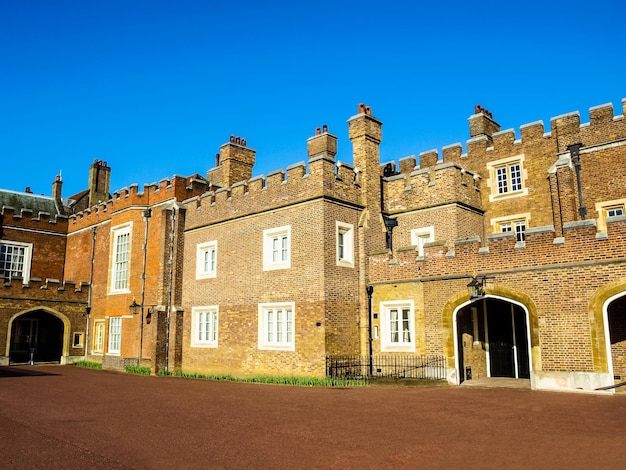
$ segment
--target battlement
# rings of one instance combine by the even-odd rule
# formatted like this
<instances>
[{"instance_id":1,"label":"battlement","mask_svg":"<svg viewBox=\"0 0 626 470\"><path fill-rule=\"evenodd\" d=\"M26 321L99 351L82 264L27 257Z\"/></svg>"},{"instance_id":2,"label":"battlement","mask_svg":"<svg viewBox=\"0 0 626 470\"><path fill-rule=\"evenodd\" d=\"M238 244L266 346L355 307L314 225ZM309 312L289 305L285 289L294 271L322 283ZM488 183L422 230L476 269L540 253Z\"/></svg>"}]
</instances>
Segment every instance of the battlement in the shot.
<instances>
[{"instance_id":1,"label":"battlement","mask_svg":"<svg viewBox=\"0 0 626 470\"><path fill-rule=\"evenodd\" d=\"M517 242L514 233L498 233L490 235L484 242L479 235L471 236L455 240L451 243L440 241L424 244L424 257L417 257L416 247L399 247L392 255L386 252L371 254L373 282L394 279L418 279L424 277L448 276L462 273L467 274L474 270L482 274L493 272L522 272L526 270L537 270L539 266L550 269L565 265L609 263L613 260L623 260L626 256L626 246L622 243L626 233L626 216L611 218L607 225L607 232L598 233L594 219L568 223L564 228L563 237L557 237L553 226L537 227L526 231L524 242ZM580 256L585 253L584 259Z\"/></svg>"},{"instance_id":2,"label":"battlement","mask_svg":"<svg viewBox=\"0 0 626 470\"><path fill-rule=\"evenodd\" d=\"M134 184L114 192L112 198L107 201L80 212L69 217L71 231L110 219L112 213L134 206L146 207L165 201L173 199L180 201L205 193L209 185L200 175L185 177L175 175L170 179L163 179L158 183L145 184L140 193L138 184Z\"/></svg>"},{"instance_id":3,"label":"battlement","mask_svg":"<svg viewBox=\"0 0 626 470\"><path fill-rule=\"evenodd\" d=\"M320 147L316 147L316 156L309 159L308 164L301 162L291 165L286 169L281 169L243 181L188 199L183 202L187 209L186 222L187 229L231 218L236 215L238 217L278 208L321 197L336 198L359 207L360 186L358 180L359 175L355 171L352 165L339 161L337 162ZM323 148L328 148L325 143Z\"/></svg>"},{"instance_id":4,"label":"battlement","mask_svg":"<svg viewBox=\"0 0 626 470\"><path fill-rule=\"evenodd\" d=\"M474 168L474 160L483 161L505 155L520 154L531 148L548 148L559 153L567 151L567 145L582 142L584 147L590 147L610 142L626 139L626 97L622 102L622 114L615 114L611 103L603 104L589 109L590 122L581 124L580 112L576 111L550 118L550 130L546 132L543 121L536 121L520 126L518 138L514 129L500 130L489 112L480 107L475 110L476 114L470 117L470 139L466 141L466 149L464 153L462 143L456 143L442 147L441 156L436 149L420 153L416 168L432 167L438 163L454 163L467 168ZM480 124L474 123L480 119Z\"/></svg>"},{"instance_id":5,"label":"battlement","mask_svg":"<svg viewBox=\"0 0 626 470\"><path fill-rule=\"evenodd\" d=\"M49 212L38 211L35 215L34 210L22 208L18 212L15 208L8 206L3 206L1 212L4 226L13 226L38 230L42 230L58 232L62 233L67 231L68 223L68 217L60 214L52 216Z\"/></svg>"},{"instance_id":6,"label":"battlement","mask_svg":"<svg viewBox=\"0 0 626 470\"><path fill-rule=\"evenodd\" d=\"M392 213L398 211L428 207L450 203L462 203L477 208L481 208L481 197L478 183L480 179L479 175L463 168L455 163L437 163L436 151L419 157L433 164L422 168L415 167L409 172L410 163L416 160L412 158L406 159L400 163L401 172L392 176L384 176L384 192L385 210Z\"/></svg>"},{"instance_id":7,"label":"battlement","mask_svg":"<svg viewBox=\"0 0 626 470\"><path fill-rule=\"evenodd\" d=\"M13 298L19 298L28 299L37 298L37 300L87 302L89 293L89 282L78 282L69 280L63 281L49 278L45 279L31 277L26 285L21 279L4 279L3 286L1 292L3 296L9 296Z\"/></svg>"}]
</instances>

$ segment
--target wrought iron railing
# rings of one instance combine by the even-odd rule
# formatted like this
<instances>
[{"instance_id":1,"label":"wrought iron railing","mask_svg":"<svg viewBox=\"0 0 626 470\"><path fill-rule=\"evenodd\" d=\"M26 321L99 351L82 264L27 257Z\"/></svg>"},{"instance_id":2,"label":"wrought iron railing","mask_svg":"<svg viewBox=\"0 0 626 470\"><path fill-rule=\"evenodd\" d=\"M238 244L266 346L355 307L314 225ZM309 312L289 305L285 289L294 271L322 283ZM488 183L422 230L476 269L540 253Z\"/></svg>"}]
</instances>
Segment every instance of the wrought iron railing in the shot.
<instances>
[{"instance_id":1,"label":"wrought iron railing","mask_svg":"<svg viewBox=\"0 0 626 470\"><path fill-rule=\"evenodd\" d=\"M389 378L435 380L446 380L446 362L444 356L426 355L384 355L362 356L338 355L336 356L327 356L326 361L327 376L335 378Z\"/></svg>"}]
</instances>

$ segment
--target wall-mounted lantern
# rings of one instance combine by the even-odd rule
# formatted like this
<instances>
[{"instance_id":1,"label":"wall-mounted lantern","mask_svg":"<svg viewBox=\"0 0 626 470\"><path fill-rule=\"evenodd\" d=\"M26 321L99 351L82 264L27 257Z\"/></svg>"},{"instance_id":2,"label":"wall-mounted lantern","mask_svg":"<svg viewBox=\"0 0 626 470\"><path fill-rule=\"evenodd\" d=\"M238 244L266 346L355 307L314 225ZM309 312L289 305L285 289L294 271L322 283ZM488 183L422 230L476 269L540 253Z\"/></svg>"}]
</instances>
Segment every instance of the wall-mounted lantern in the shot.
<instances>
[{"instance_id":1,"label":"wall-mounted lantern","mask_svg":"<svg viewBox=\"0 0 626 470\"><path fill-rule=\"evenodd\" d=\"M483 297L485 292L485 288L487 277L485 276L479 276L475 270L470 281L467 285L468 292L470 299L475 299Z\"/></svg>"}]
</instances>

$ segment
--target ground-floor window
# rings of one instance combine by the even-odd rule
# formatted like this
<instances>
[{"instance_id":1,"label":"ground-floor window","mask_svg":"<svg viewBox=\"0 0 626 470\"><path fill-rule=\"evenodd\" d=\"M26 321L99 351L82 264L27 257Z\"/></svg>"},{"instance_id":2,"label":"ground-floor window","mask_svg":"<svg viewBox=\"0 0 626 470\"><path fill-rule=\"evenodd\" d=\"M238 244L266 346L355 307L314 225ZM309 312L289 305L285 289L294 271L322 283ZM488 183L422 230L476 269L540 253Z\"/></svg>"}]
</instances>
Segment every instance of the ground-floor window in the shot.
<instances>
[{"instance_id":1,"label":"ground-floor window","mask_svg":"<svg viewBox=\"0 0 626 470\"><path fill-rule=\"evenodd\" d=\"M105 321L96 321L94 325L94 330L93 353L102 353L104 346L104 333Z\"/></svg>"},{"instance_id":2,"label":"ground-floor window","mask_svg":"<svg viewBox=\"0 0 626 470\"><path fill-rule=\"evenodd\" d=\"M400 301L396 302L383 302L380 307L381 311L381 351L386 351L390 352L395 351L411 352L415 350L414 311L412 301Z\"/></svg>"},{"instance_id":3,"label":"ground-floor window","mask_svg":"<svg viewBox=\"0 0 626 470\"><path fill-rule=\"evenodd\" d=\"M295 350L294 303L278 303L276 304L259 304L259 349Z\"/></svg>"},{"instance_id":4,"label":"ground-floor window","mask_svg":"<svg viewBox=\"0 0 626 470\"><path fill-rule=\"evenodd\" d=\"M218 341L218 309L216 305L211 307L192 307L192 336L191 347L217 347Z\"/></svg>"},{"instance_id":5,"label":"ground-floor window","mask_svg":"<svg viewBox=\"0 0 626 470\"><path fill-rule=\"evenodd\" d=\"M108 353L111 354L120 354L121 343L122 317L111 317L109 320L109 330Z\"/></svg>"}]
</instances>

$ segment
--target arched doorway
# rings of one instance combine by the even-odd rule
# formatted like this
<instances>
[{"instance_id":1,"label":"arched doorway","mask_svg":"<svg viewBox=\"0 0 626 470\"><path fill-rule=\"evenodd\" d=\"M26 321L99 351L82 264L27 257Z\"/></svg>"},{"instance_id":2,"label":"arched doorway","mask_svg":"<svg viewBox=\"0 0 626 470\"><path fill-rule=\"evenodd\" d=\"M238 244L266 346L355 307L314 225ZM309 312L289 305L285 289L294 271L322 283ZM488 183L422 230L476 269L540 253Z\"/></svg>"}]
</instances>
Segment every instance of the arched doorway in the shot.
<instances>
[{"instance_id":1,"label":"arched doorway","mask_svg":"<svg viewBox=\"0 0 626 470\"><path fill-rule=\"evenodd\" d=\"M615 298L609 299L606 306L606 323L608 331L608 353L612 367L612 372L615 382L622 382L626 381L626 292Z\"/></svg>"},{"instance_id":2,"label":"arched doorway","mask_svg":"<svg viewBox=\"0 0 626 470\"><path fill-rule=\"evenodd\" d=\"M20 316L14 319L12 323L9 357L10 364L28 363L32 356L33 362L60 362L63 348L64 330L64 325L62 320L51 314L42 310L37 310Z\"/></svg>"},{"instance_id":3,"label":"arched doorway","mask_svg":"<svg viewBox=\"0 0 626 470\"><path fill-rule=\"evenodd\" d=\"M522 379L530 379L530 339L527 309L522 305L504 298L487 296L462 305L456 312L455 330L459 384L466 380L487 377L504 377Z\"/></svg>"}]
</instances>

